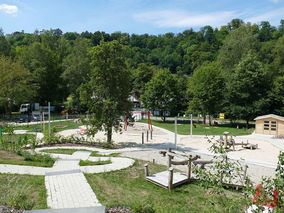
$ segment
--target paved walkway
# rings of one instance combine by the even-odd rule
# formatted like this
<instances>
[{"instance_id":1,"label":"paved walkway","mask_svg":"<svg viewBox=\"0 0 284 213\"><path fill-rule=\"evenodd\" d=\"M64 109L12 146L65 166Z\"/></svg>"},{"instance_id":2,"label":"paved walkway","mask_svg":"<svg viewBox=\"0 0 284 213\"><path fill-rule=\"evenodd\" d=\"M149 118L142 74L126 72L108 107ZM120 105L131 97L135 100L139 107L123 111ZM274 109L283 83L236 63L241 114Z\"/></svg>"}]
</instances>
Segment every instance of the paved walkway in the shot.
<instances>
[{"instance_id":1,"label":"paved walkway","mask_svg":"<svg viewBox=\"0 0 284 213\"><path fill-rule=\"evenodd\" d=\"M0 173L26 174L39 175L45 175L45 184L47 191L47 205L52 209L75 208L102 206L97 199L95 194L86 179L83 173L98 173L123 169L128 167L134 164L134 160L128 158L114 157L88 157L92 152L84 151L78 151L72 154L74 155L50 154L54 157L61 158L57 160L52 168L37 167L14 165L10 165L0 164ZM92 161L107 160L111 160L111 164L92 166L79 166L80 160L88 160ZM80 149L90 149L87 147L76 147ZM42 149L47 149L45 148L39 148L35 150L38 152ZM99 150L92 148L89 150L99 151ZM63 147L66 148L70 148L74 149L74 147ZM59 147L51 147L54 149Z\"/></svg>"},{"instance_id":2,"label":"paved walkway","mask_svg":"<svg viewBox=\"0 0 284 213\"><path fill-rule=\"evenodd\" d=\"M85 160L89 158L90 152L77 151L72 155L73 159L64 159L58 160L53 168L54 171L46 173L45 178L45 186L46 184L48 198L47 199L47 205L53 209L64 208L74 208L83 207L100 206L100 204L82 172L80 169L79 163L80 159Z\"/></svg>"}]
</instances>

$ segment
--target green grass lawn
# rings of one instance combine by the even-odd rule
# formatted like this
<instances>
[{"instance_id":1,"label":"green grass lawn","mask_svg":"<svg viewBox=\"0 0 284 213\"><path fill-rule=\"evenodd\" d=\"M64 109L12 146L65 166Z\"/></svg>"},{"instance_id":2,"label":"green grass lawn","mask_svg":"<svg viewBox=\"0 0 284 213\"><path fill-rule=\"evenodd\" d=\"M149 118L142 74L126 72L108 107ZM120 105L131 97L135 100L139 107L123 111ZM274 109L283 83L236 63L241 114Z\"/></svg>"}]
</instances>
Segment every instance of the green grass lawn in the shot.
<instances>
[{"instance_id":1,"label":"green grass lawn","mask_svg":"<svg viewBox=\"0 0 284 213\"><path fill-rule=\"evenodd\" d=\"M78 129L80 125L81 126L84 124L80 123L81 124L74 123L74 120L68 120L66 121L55 121L50 123L51 128L55 127L56 129L56 131L61 131L71 129ZM37 127L41 128L43 126L39 124L33 124L31 125L15 126L15 129L27 130L33 132L35 132L35 129L33 128ZM45 123L45 129L48 129L48 123ZM40 129L37 131L40 132ZM64 126L66 127L63 127Z\"/></svg>"},{"instance_id":2,"label":"green grass lawn","mask_svg":"<svg viewBox=\"0 0 284 213\"><path fill-rule=\"evenodd\" d=\"M59 148L55 148L53 149L46 149L39 151L41 152L57 154L63 154L72 155L74 152L79 151L89 151L93 152L89 155L92 157L115 157L119 155L121 153L112 153L107 155L99 154L98 155L98 151L93 151L86 149L69 149Z\"/></svg>"},{"instance_id":3,"label":"green grass lawn","mask_svg":"<svg viewBox=\"0 0 284 213\"><path fill-rule=\"evenodd\" d=\"M104 160L100 161L102 160L97 161L81 160L80 159L79 165L82 166L87 166L102 165L111 164L111 160Z\"/></svg>"},{"instance_id":4,"label":"green grass lawn","mask_svg":"<svg viewBox=\"0 0 284 213\"><path fill-rule=\"evenodd\" d=\"M23 138L30 139L35 139L36 136L33 134L12 134L10 135L6 134L2 134L4 135L2 136L4 140L7 140L11 142L17 142L21 139L25 139Z\"/></svg>"},{"instance_id":5,"label":"green grass lawn","mask_svg":"<svg viewBox=\"0 0 284 213\"><path fill-rule=\"evenodd\" d=\"M47 162L44 158L38 155L37 155L38 157L36 159L28 160L23 156L19 155L15 153L2 150L0 150L0 164L5 164L22 165L31 166L48 167L52 167L55 161L56 160L51 161L49 158ZM30 157L30 156L31 155L27 156ZM0 172L1 174L1 170Z\"/></svg>"},{"instance_id":6,"label":"green grass lawn","mask_svg":"<svg viewBox=\"0 0 284 213\"><path fill-rule=\"evenodd\" d=\"M193 135L223 135L224 132L229 132L229 135L235 136L242 135L246 135L251 134L254 130L254 128L251 128L247 129L242 126L238 129L237 130L236 126L232 126L229 124L220 124L218 127L200 124L196 124L196 128L193 127L192 130ZM151 120L152 124L152 125L166 129L170 131L174 132L174 121L166 121L166 122L155 120ZM185 135L190 135L190 123L186 123L182 122L184 123L178 123L178 134ZM145 120L138 121L144 123L148 123L148 119L143 119Z\"/></svg>"},{"instance_id":7,"label":"green grass lawn","mask_svg":"<svg viewBox=\"0 0 284 213\"><path fill-rule=\"evenodd\" d=\"M98 174L85 174L88 181L102 205L106 205L107 207L120 206L133 210L135 212L155 212L159 213L170 212L178 212L182 213L193 212L244 212L245 206L241 193L233 191L225 191L226 197L216 193L210 188L204 188L196 183L186 184L169 191L153 184L145 180L144 175L144 165L145 161L136 161L135 165L129 168L123 170ZM161 171L166 170L166 166L154 165L150 163L149 168L150 174Z\"/></svg>"},{"instance_id":8,"label":"green grass lawn","mask_svg":"<svg viewBox=\"0 0 284 213\"><path fill-rule=\"evenodd\" d=\"M61 154L72 155L74 152L79 151L89 151L91 150L83 149L69 149L59 148L55 148L53 149L46 149L39 151L41 152L48 153L57 154Z\"/></svg>"},{"instance_id":9,"label":"green grass lawn","mask_svg":"<svg viewBox=\"0 0 284 213\"><path fill-rule=\"evenodd\" d=\"M121 153L113 153L106 155L98 154L98 151L93 151L90 156L95 157L116 157Z\"/></svg>"},{"instance_id":10,"label":"green grass lawn","mask_svg":"<svg viewBox=\"0 0 284 213\"><path fill-rule=\"evenodd\" d=\"M45 187L44 176L20 175L0 174L0 204L5 205L19 209L44 209L48 208L47 205L47 196Z\"/></svg>"}]
</instances>

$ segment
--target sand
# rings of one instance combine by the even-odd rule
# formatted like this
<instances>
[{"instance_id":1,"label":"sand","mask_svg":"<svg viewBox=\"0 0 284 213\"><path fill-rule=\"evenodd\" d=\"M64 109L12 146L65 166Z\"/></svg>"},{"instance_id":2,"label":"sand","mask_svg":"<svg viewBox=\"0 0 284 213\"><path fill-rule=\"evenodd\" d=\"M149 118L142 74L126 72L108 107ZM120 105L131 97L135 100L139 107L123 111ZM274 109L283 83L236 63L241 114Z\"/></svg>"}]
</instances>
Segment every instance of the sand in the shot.
<instances>
[{"instance_id":1,"label":"sand","mask_svg":"<svg viewBox=\"0 0 284 213\"><path fill-rule=\"evenodd\" d=\"M244 142L244 143L248 142L252 144L258 144L258 148L254 150L246 149L240 146L236 146L236 151L229 151L229 156L233 159L243 159L249 161L256 161L271 164L277 164L278 160L278 156L280 151L284 151L284 139L283 142L283 149L280 147L274 145L271 141L273 142L272 136L270 137L265 137L255 134L245 136L238 136L233 138L237 143ZM174 143L174 134L166 130L153 126L153 136L151 141L149 132L149 140L147 143L146 134L148 128L147 124L140 123L136 123L132 126L128 126L127 131L122 130L121 132L113 132L113 140L116 144L133 145L142 145L142 132L144 132L144 143L148 145L161 144L165 144ZM177 142L180 147L184 147L196 152L207 153L210 146L207 136L200 136L196 135L192 136L179 135ZM58 134L64 136L69 136L73 135L79 137L81 137L85 140L106 141L106 136L104 132L98 132L94 138L89 138L85 135L78 134L80 128L75 130L67 130L59 132ZM216 135L215 139L220 139ZM282 144L281 140L279 144Z\"/></svg>"}]
</instances>

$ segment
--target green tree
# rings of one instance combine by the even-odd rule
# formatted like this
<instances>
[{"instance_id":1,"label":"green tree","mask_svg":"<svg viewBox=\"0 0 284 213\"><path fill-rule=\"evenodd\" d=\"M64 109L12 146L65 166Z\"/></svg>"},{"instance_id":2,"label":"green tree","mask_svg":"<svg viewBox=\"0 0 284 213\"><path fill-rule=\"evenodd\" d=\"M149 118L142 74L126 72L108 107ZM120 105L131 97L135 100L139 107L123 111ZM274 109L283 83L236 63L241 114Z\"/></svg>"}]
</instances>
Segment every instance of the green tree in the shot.
<instances>
[{"instance_id":1,"label":"green tree","mask_svg":"<svg viewBox=\"0 0 284 213\"><path fill-rule=\"evenodd\" d=\"M166 112L174 113L178 111L179 102L181 99L182 90L179 83L177 76L175 74L171 74L168 69L163 69L146 84L146 88L144 93L141 97L144 105L148 110L159 110L164 122L166 119Z\"/></svg>"},{"instance_id":2,"label":"green tree","mask_svg":"<svg viewBox=\"0 0 284 213\"><path fill-rule=\"evenodd\" d=\"M190 99L189 106L189 111L199 113L204 115L204 124L205 122L206 114L211 115L216 113L221 112L221 107L223 103L223 99L224 83L224 79L223 79L220 67L217 62L213 62L202 66L196 70L190 79L189 84L188 90ZM208 122L211 124L211 121Z\"/></svg>"},{"instance_id":3,"label":"green tree","mask_svg":"<svg viewBox=\"0 0 284 213\"><path fill-rule=\"evenodd\" d=\"M144 94L145 88L146 83L150 81L154 74L157 69L157 68L153 66L149 66L143 63L138 65L138 68L133 70L133 92L139 97L142 95L140 94Z\"/></svg>"},{"instance_id":4,"label":"green tree","mask_svg":"<svg viewBox=\"0 0 284 213\"><path fill-rule=\"evenodd\" d=\"M218 60L223 70L223 71L225 78L229 80L233 70L235 66L239 63L243 56L247 54L251 49L256 49L258 44L257 45L257 40L255 36L253 35L251 27L252 26L246 25L239 27L231 32L230 33L226 38L223 45L219 51Z\"/></svg>"},{"instance_id":5,"label":"green tree","mask_svg":"<svg viewBox=\"0 0 284 213\"><path fill-rule=\"evenodd\" d=\"M271 102L272 107L274 112L279 115L282 116L284 116L284 75L278 77L274 80L271 91L269 94L269 95Z\"/></svg>"},{"instance_id":6,"label":"green tree","mask_svg":"<svg viewBox=\"0 0 284 213\"><path fill-rule=\"evenodd\" d=\"M91 67L90 66L90 58L88 54L88 50L91 46L91 42L89 40L82 38L77 38L73 47L68 56L64 58L63 63L63 67L64 71L62 74L62 76L65 81L67 85L68 91L70 93L75 93L77 89L82 83L86 83L86 81L90 80L88 79L90 72Z\"/></svg>"},{"instance_id":7,"label":"green tree","mask_svg":"<svg viewBox=\"0 0 284 213\"><path fill-rule=\"evenodd\" d=\"M11 48L5 36L4 35L2 28L0 28L0 56L8 56L10 54L10 50Z\"/></svg>"},{"instance_id":8,"label":"green tree","mask_svg":"<svg viewBox=\"0 0 284 213\"><path fill-rule=\"evenodd\" d=\"M269 85L267 85L267 75L262 64L257 57L253 52L250 52L242 58L240 63L236 66L235 71L232 75L231 82L227 86L227 99L229 106L227 110L231 118L238 119L242 119L247 121L247 127L249 121L253 120L258 115L262 114L263 110L267 104L266 96L269 90Z\"/></svg>"},{"instance_id":9,"label":"green tree","mask_svg":"<svg viewBox=\"0 0 284 213\"><path fill-rule=\"evenodd\" d=\"M14 61L9 57L0 56L0 106L4 107L6 113L11 112L13 105L18 106L22 103L27 102L33 97L34 93L32 82L32 78L30 74L18 61Z\"/></svg>"},{"instance_id":10,"label":"green tree","mask_svg":"<svg viewBox=\"0 0 284 213\"><path fill-rule=\"evenodd\" d=\"M113 127L116 131L121 128L120 121L121 121L120 117L129 113L132 108L132 105L129 99L131 89L131 74L125 63L127 50L127 47L116 41L108 42L101 41L99 45L90 49L91 65L92 69L90 75L90 81L87 83L82 85L80 95L81 101L87 105L88 111L91 115L88 124L91 126L90 131L93 136L98 131L102 130L106 131L107 137L107 142L110 143L112 138L112 133Z\"/></svg>"}]
</instances>

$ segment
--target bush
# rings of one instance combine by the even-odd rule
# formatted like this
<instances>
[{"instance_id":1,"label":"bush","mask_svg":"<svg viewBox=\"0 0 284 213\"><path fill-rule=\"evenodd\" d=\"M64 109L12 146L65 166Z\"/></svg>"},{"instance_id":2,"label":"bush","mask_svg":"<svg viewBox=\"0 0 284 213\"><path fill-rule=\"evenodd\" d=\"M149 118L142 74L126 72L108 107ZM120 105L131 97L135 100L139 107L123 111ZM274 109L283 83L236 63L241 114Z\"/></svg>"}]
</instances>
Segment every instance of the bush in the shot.
<instances>
[{"instance_id":1,"label":"bush","mask_svg":"<svg viewBox=\"0 0 284 213\"><path fill-rule=\"evenodd\" d=\"M31 161L40 162L44 163L48 165L53 165L56 159L52 158L50 155L46 154L30 153L30 152L23 150L25 151L18 151L18 153L16 154L23 156L26 161Z\"/></svg>"}]
</instances>

